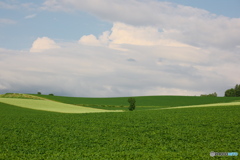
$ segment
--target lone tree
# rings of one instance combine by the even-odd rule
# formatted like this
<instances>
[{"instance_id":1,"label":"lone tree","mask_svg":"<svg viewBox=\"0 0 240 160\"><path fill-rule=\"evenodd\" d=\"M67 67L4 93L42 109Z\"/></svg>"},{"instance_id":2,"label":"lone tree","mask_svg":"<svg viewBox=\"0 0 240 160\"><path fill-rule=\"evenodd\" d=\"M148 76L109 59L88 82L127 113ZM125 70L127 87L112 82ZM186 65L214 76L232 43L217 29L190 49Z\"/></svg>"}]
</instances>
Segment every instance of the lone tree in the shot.
<instances>
[{"instance_id":1,"label":"lone tree","mask_svg":"<svg viewBox=\"0 0 240 160\"><path fill-rule=\"evenodd\" d=\"M129 104L130 102L129 110L132 111L135 109L135 102L136 102L135 98L131 98L133 97L129 98L128 99Z\"/></svg>"}]
</instances>

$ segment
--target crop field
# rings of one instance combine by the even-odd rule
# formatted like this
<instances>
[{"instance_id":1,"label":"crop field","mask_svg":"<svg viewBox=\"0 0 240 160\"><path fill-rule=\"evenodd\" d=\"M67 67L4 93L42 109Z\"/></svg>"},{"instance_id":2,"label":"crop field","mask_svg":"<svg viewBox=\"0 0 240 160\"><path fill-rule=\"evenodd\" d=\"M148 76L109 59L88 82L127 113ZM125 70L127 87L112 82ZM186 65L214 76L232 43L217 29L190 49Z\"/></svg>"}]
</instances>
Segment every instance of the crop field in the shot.
<instances>
[{"instance_id":1,"label":"crop field","mask_svg":"<svg viewBox=\"0 0 240 160\"><path fill-rule=\"evenodd\" d=\"M240 105L230 106L220 106L172 109L135 111L130 112L119 112L68 114L35 110L18 107L0 102L0 159L8 159L13 160L24 159L28 160L41 159L51 160L60 159L79 159L83 160L94 159L99 160L104 159L145 159L168 160L180 159L184 160L189 159L211 159L210 154L211 151L220 152L236 152L240 153L240 117ZM219 159L239 159L239 156L235 157L213 157Z\"/></svg>"},{"instance_id":2,"label":"crop field","mask_svg":"<svg viewBox=\"0 0 240 160\"><path fill-rule=\"evenodd\" d=\"M240 97L207 97L187 96L143 96L141 97L135 97L137 106L160 106L164 107L177 106L200 105L203 104L220 103L224 103L236 101L240 101ZM52 96L46 95L33 95L39 97L53 100L65 103L72 104L90 104L105 105L128 106L129 104L127 101L128 97L100 98L93 98L73 97Z\"/></svg>"},{"instance_id":3,"label":"crop field","mask_svg":"<svg viewBox=\"0 0 240 160\"><path fill-rule=\"evenodd\" d=\"M187 96L145 96L141 97L135 97L136 101L136 110L142 110L157 109L169 107L190 106L195 105L199 105L212 104L221 103L236 102L240 102L240 98L238 97L207 97ZM129 105L127 101L128 97L124 97L104 98L95 98L73 97L52 96L44 95L35 95L35 94L31 96L33 96L56 101L69 104L73 104L83 106L101 109L114 110L126 110Z\"/></svg>"},{"instance_id":4,"label":"crop field","mask_svg":"<svg viewBox=\"0 0 240 160\"><path fill-rule=\"evenodd\" d=\"M0 98L0 102L6 103L8 104L26 108L40 110L56 112L67 113L83 113L102 112L115 112L113 111L99 109L87 107L78 106L69 104L61 103L53 101L45 100L37 100L29 99L11 98ZM115 111L117 111L116 109Z\"/></svg>"},{"instance_id":5,"label":"crop field","mask_svg":"<svg viewBox=\"0 0 240 160\"><path fill-rule=\"evenodd\" d=\"M240 106L240 102L232 102L228 103L216 103L212 104L198 105L186 106L172 107L167 108L165 109L169 109L184 108L188 108L201 107L205 107L220 106ZM162 109L164 109L163 107Z\"/></svg>"}]
</instances>

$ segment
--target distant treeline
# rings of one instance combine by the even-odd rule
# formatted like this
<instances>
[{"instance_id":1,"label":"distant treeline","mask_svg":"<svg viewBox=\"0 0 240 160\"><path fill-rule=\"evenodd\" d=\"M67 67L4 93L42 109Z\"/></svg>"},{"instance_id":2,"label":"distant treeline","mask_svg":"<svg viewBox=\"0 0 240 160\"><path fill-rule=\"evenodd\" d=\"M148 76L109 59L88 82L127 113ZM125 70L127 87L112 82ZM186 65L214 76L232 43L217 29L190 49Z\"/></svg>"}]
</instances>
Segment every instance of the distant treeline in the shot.
<instances>
[{"instance_id":1,"label":"distant treeline","mask_svg":"<svg viewBox=\"0 0 240 160\"><path fill-rule=\"evenodd\" d=\"M240 97L240 84L235 84L237 85L233 88L229 89L225 91L225 97Z\"/></svg>"},{"instance_id":2,"label":"distant treeline","mask_svg":"<svg viewBox=\"0 0 240 160\"><path fill-rule=\"evenodd\" d=\"M204 97L217 97L217 93L215 91L214 93L208 94L202 94L199 96Z\"/></svg>"}]
</instances>

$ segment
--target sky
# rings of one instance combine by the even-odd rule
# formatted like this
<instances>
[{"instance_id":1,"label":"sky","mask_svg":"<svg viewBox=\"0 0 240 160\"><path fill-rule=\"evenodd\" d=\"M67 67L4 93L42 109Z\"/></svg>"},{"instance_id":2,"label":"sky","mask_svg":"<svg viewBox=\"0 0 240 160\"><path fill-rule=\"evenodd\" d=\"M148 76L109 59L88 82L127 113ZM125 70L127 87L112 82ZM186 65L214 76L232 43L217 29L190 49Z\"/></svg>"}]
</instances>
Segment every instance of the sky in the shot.
<instances>
[{"instance_id":1,"label":"sky","mask_svg":"<svg viewBox=\"0 0 240 160\"><path fill-rule=\"evenodd\" d=\"M172 95L195 96L216 92L220 96L224 96L225 91L240 83L240 0L213 0L209 1L195 0L92 0L85 1L73 0L0 0L0 94L9 93L34 93L51 94L62 96L89 97L117 97L159 95Z\"/></svg>"}]
</instances>

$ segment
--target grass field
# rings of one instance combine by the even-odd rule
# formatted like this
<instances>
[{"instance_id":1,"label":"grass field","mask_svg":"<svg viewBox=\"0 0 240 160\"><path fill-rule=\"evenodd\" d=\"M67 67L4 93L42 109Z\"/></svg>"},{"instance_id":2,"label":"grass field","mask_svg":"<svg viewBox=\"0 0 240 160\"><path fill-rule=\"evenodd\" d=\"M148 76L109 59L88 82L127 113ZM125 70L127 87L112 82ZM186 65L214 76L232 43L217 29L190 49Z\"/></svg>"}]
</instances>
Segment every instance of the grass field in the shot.
<instances>
[{"instance_id":1,"label":"grass field","mask_svg":"<svg viewBox=\"0 0 240 160\"><path fill-rule=\"evenodd\" d=\"M95 108L118 109L124 109L127 111L127 97L117 98L83 98L39 95L13 94L1 95L0 102L0 159L11 159L15 160L20 159L47 159L51 160L60 159L95 159L99 160L104 159L157 159L169 160L180 159L210 159L210 152L236 152L240 153L240 131L240 103L239 98L213 97L159 96L136 97L137 103L137 110L132 112L114 112ZM239 157L213 157L223 159L239 159ZM81 104L88 106L86 107L78 106ZM125 106L125 108L119 108L119 106ZM93 112L103 112L101 114Z\"/></svg>"},{"instance_id":2,"label":"grass field","mask_svg":"<svg viewBox=\"0 0 240 160\"><path fill-rule=\"evenodd\" d=\"M118 98L77 98L71 97L49 96L41 95L41 96L22 94L12 93L14 94L6 94L0 96L0 102L1 102L21 107L32 109L48 111L64 113L81 113L104 112L113 112L126 111L128 110L127 106L116 106L121 99L122 102L127 99L126 97ZM181 97L183 101L187 97L171 96L159 96L157 97L151 96L147 97L137 97L141 103L144 98L148 98L149 102L155 101L156 105L157 105L156 101L162 101L156 106L152 106L148 103L143 103L151 106L138 106L136 110L149 110L166 109L187 108L198 107L221 106L240 105L240 101L235 98L228 98L222 97L218 98L214 97L189 97L189 100L181 104L195 104L197 105L177 106L177 102L180 102ZM171 106L165 106L165 107L160 104L165 103L170 101L173 102ZM82 102L84 106L82 106L75 102ZM102 104L85 104L88 103L101 103L102 100ZM105 105L111 102L110 104L116 104L114 105ZM227 101L233 101L231 102L223 103ZM214 102L223 102L221 103L212 103ZM208 102L209 104L204 104ZM168 101L166 102L166 98Z\"/></svg>"},{"instance_id":3,"label":"grass field","mask_svg":"<svg viewBox=\"0 0 240 160\"><path fill-rule=\"evenodd\" d=\"M129 112L78 114L66 114L34 110L13 106L8 104L0 103L0 159L8 159L13 160L24 159L28 160L41 159L51 160L62 159L79 159L83 160L94 159L98 160L105 159L134 159L138 160L143 159L169 160L180 159L184 160L189 159L214 159L209 155L211 151L220 152L236 152L240 153L240 131L240 106L226 106L193 108L186 108L166 110L161 110L134 112ZM239 157L213 157L216 159L239 159Z\"/></svg>"},{"instance_id":4,"label":"grass field","mask_svg":"<svg viewBox=\"0 0 240 160\"><path fill-rule=\"evenodd\" d=\"M185 108L189 108L204 107L212 107L227 106L240 106L240 102L230 102L228 103L218 103L210 104L198 105L184 106L171 107L163 108L160 109L170 109Z\"/></svg>"},{"instance_id":5,"label":"grass field","mask_svg":"<svg viewBox=\"0 0 240 160\"><path fill-rule=\"evenodd\" d=\"M187 96L146 96L142 97L135 97L136 101L136 110L145 110L163 108L170 107L185 106L200 105L209 104L220 103L224 103L240 101L240 97L207 97ZM78 105L102 109L119 110L125 109L126 111L129 104L127 101L128 97L110 98L94 98L72 97L53 96L43 95L34 95L32 96L37 96L43 98L52 100L69 104L73 104Z\"/></svg>"},{"instance_id":6,"label":"grass field","mask_svg":"<svg viewBox=\"0 0 240 160\"><path fill-rule=\"evenodd\" d=\"M145 96L141 97L135 97L136 101L136 105L141 106L162 106L166 107L171 106L178 106L197 105L203 104L220 103L236 101L240 101L240 97L207 97L187 96ZM36 96L53 100L70 104L88 104L115 105L119 106L123 105L124 106L128 106L129 104L127 101L128 97L107 98L93 98L73 97L52 96L46 95L33 95Z\"/></svg>"}]
</instances>

